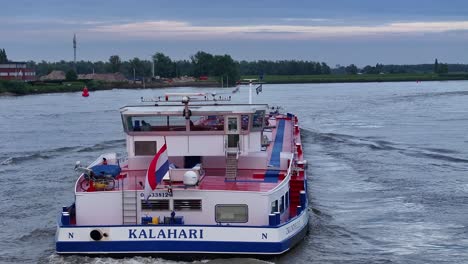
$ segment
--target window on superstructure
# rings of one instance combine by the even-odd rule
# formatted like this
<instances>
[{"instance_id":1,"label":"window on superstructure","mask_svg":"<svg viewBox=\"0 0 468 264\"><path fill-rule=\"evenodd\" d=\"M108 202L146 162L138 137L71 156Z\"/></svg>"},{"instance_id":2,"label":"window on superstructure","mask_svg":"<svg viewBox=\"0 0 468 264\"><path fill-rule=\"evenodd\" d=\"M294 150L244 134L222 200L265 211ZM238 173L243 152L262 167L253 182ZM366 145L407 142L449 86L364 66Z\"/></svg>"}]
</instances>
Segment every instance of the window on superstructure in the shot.
<instances>
[{"instance_id":1,"label":"window on superstructure","mask_svg":"<svg viewBox=\"0 0 468 264\"><path fill-rule=\"evenodd\" d=\"M257 110L254 114L253 116L252 127L252 131L261 131L263 128L263 126L265 118L265 111L261 110Z\"/></svg>"},{"instance_id":2,"label":"window on superstructure","mask_svg":"<svg viewBox=\"0 0 468 264\"><path fill-rule=\"evenodd\" d=\"M278 200L276 200L272 202L271 205L271 213L273 214L277 212L278 212Z\"/></svg>"},{"instance_id":3,"label":"window on superstructure","mask_svg":"<svg viewBox=\"0 0 468 264\"><path fill-rule=\"evenodd\" d=\"M283 195L280 200L280 206L279 204L280 213L283 213L285 209L285 196Z\"/></svg>"},{"instance_id":4,"label":"window on superstructure","mask_svg":"<svg viewBox=\"0 0 468 264\"><path fill-rule=\"evenodd\" d=\"M289 192L290 191L286 192L285 197L285 208L288 208L289 206Z\"/></svg>"},{"instance_id":5,"label":"window on superstructure","mask_svg":"<svg viewBox=\"0 0 468 264\"><path fill-rule=\"evenodd\" d=\"M156 153L156 141L136 141L134 142L135 150L135 156L154 156Z\"/></svg>"},{"instance_id":6,"label":"window on superstructure","mask_svg":"<svg viewBox=\"0 0 468 264\"><path fill-rule=\"evenodd\" d=\"M204 115L202 116L191 116L190 121L190 130L193 131L223 131L224 129L224 116L220 115Z\"/></svg>"},{"instance_id":7,"label":"window on superstructure","mask_svg":"<svg viewBox=\"0 0 468 264\"><path fill-rule=\"evenodd\" d=\"M165 200L161 199L155 200L150 199L146 201L144 200L141 201L142 210L159 211L166 211L170 209L169 204L169 200Z\"/></svg>"},{"instance_id":8,"label":"window on superstructure","mask_svg":"<svg viewBox=\"0 0 468 264\"><path fill-rule=\"evenodd\" d=\"M130 116L126 117L126 132L136 132L159 131L186 131L186 121L184 117L177 115L172 116L154 115L149 116Z\"/></svg>"},{"instance_id":9,"label":"window on superstructure","mask_svg":"<svg viewBox=\"0 0 468 264\"><path fill-rule=\"evenodd\" d=\"M244 223L248 222L248 206L244 204L235 205L233 204L219 204L215 206L215 221L218 223Z\"/></svg>"},{"instance_id":10,"label":"window on superstructure","mask_svg":"<svg viewBox=\"0 0 468 264\"><path fill-rule=\"evenodd\" d=\"M249 129L249 115L242 115L241 118L241 127L242 131L248 131Z\"/></svg>"},{"instance_id":11,"label":"window on superstructure","mask_svg":"<svg viewBox=\"0 0 468 264\"><path fill-rule=\"evenodd\" d=\"M180 200L174 199L174 210L177 211L198 211L202 209L202 201L199 199L188 199Z\"/></svg>"}]
</instances>

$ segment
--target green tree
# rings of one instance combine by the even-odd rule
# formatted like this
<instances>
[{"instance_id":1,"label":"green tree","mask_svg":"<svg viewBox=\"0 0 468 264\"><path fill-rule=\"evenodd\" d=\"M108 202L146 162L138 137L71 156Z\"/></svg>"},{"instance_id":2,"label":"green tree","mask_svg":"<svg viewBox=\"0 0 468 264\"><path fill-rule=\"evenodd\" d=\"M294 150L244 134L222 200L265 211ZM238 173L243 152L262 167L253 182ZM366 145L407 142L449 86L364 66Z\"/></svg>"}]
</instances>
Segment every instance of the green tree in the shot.
<instances>
[{"instance_id":1,"label":"green tree","mask_svg":"<svg viewBox=\"0 0 468 264\"><path fill-rule=\"evenodd\" d=\"M233 85L240 77L238 64L232 59L230 55L216 55L213 57L212 64L212 70L211 74L218 77L225 78L225 76L228 81L228 85Z\"/></svg>"},{"instance_id":2,"label":"green tree","mask_svg":"<svg viewBox=\"0 0 468 264\"><path fill-rule=\"evenodd\" d=\"M77 80L77 75L75 71L74 70L70 70L66 72L66 80L69 81L73 81Z\"/></svg>"},{"instance_id":3,"label":"green tree","mask_svg":"<svg viewBox=\"0 0 468 264\"><path fill-rule=\"evenodd\" d=\"M193 75L193 66L191 62L187 60L180 60L175 62L176 71L176 75L178 76L182 76L186 75L191 76Z\"/></svg>"},{"instance_id":4,"label":"green tree","mask_svg":"<svg viewBox=\"0 0 468 264\"><path fill-rule=\"evenodd\" d=\"M117 55L112 55L111 57L110 55L109 61L110 65L110 69L112 73L115 73L120 71L120 68L122 63L120 57Z\"/></svg>"},{"instance_id":5,"label":"green tree","mask_svg":"<svg viewBox=\"0 0 468 264\"><path fill-rule=\"evenodd\" d=\"M8 60L5 49L0 49L0 63L7 63L8 61Z\"/></svg>"},{"instance_id":6,"label":"green tree","mask_svg":"<svg viewBox=\"0 0 468 264\"><path fill-rule=\"evenodd\" d=\"M326 63L322 62L322 74L331 74L331 70L330 68Z\"/></svg>"},{"instance_id":7,"label":"green tree","mask_svg":"<svg viewBox=\"0 0 468 264\"><path fill-rule=\"evenodd\" d=\"M346 73L349 74L356 74L358 73L358 69L356 65L352 64L348 66L345 69Z\"/></svg>"},{"instance_id":8,"label":"green tree","mask_svg":"<svg viewBox=\"0 0 468 264\"><path fill-rule=\"evenodd\" d=\"M162 77L173 77L175 74L175 69L174 64L171 59L167 56L160 52L156 52L152 57L152 58L154 62L155 71L155 75L158 75Z\"/></svg>"},{"instance_id":9,"label":"green tree","mask_svg":"<svg viewBox=\"0 0 468 264\"><path fill-rule=\"evenodd\" d=\"M198 77L205 75L211 75L213 70L213 55L210 54L202 51L198 51L195 55L191 56L191 60L194 68L194 74L197 78Z\"/></svg>"},{"instance_id":10,"label":"green tree","mask_svg":"<svg viewBox=\"0 0 468 264\"><path fill-rule=\"evenodd\" d=\"M434 73L439 73L439 65L438 60L436 57L434 64Z\"/></svg>"},{"instance_id":11,"label":"green tree","mask_svg":"<svg viewBox=\"0 0 468 264\"><path fill-rule=\"evenodd\" d=\"M436 73L440 74L444 74L448 73L448 64L444 63L440 63L438 66L438 72Z\"/></svg>"}]
</instances>

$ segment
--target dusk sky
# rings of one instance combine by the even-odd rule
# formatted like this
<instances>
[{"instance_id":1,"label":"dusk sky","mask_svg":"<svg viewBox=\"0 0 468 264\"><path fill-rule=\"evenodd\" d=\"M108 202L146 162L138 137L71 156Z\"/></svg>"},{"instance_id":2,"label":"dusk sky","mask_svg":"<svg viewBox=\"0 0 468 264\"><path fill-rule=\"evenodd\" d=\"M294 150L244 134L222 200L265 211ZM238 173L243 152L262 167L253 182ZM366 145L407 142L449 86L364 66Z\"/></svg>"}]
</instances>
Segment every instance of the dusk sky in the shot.
<instances>
[{"instance_id":1,"label":"dusk sky","mask_svg":"<svg viewBox=\"0 0 468 264\"><path fill-rule=\"evenodd\" d=\"M306 1L255 1L251 0L221 1L158 1L154 0L136 1L122 0L104 1L90 0L80 1L48 0L14 1L0 0L0 48L5 48L9 59L17 61L40 60L52 61L73 60L72 34L77 34L78 49L77 54L78 60L108 60L109 56L116 54L125 60L135 57L147 59L156 52L162 52L174 59L187 59L200 50L215 54L229 54L236 60L257 60L261 59L276 60L288 59L322 61L333 67L337 64L346 65L354 63L360 66L380 64L406 64L433 63L435 58L448 63L468 63L468 0L350 0Z\"/></svg>"}]
</instances>

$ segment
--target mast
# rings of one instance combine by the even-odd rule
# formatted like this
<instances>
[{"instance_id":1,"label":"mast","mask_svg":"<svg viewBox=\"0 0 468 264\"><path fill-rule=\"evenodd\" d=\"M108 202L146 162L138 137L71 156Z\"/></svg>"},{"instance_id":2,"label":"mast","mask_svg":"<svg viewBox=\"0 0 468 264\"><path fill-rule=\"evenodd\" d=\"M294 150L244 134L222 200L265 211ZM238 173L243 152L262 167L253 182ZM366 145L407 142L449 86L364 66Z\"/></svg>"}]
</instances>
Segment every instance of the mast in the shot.
<instances>
[{"instance_id":1,"label":"mast","mask_svg":"<svg viewBox=\"0 0 468 264\"><path fill-rule=\"evenodd\" d=\"M253 82L257 80L258 79L244 79L244 81L248 81L249 83L249 104L252 104L252 88Z\"/></svg>"},{"instance_id":2,"label":"mast","mask_svg":"<svg viewBox=\"0 0 468 264\"><path fill-rule=\"evenodd\" d=\"M250 80L249 83L249 104L252 104L252 80Z\"/></svg>"}]
</instances>

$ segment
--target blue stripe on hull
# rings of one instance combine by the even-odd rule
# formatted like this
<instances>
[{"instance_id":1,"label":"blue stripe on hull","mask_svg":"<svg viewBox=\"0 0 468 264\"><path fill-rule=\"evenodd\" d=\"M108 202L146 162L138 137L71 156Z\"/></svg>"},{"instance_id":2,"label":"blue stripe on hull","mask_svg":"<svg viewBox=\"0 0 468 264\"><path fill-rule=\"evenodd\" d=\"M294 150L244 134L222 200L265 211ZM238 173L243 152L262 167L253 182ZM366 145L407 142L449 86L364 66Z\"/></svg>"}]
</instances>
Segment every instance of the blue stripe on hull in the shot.
<instances>
[{"instance_id":1,"label":"blue stripe on hull","mask_svg":"<svg viewBox=\"0 0 468 264\"><path fill-rule=\"evenodd\" d=\"M306 235L308 228L307 224L303 229L287 240L280 242L228 242L206 241L117 241L63 242L56 242L56 250L58 254L81 254L99 254L108 253L112 254L137 253L210 253L216 254L223 253L228 254L232 253L255 254L281 254L291 248L301 240Z\"/></svg>"}]
</instances>

